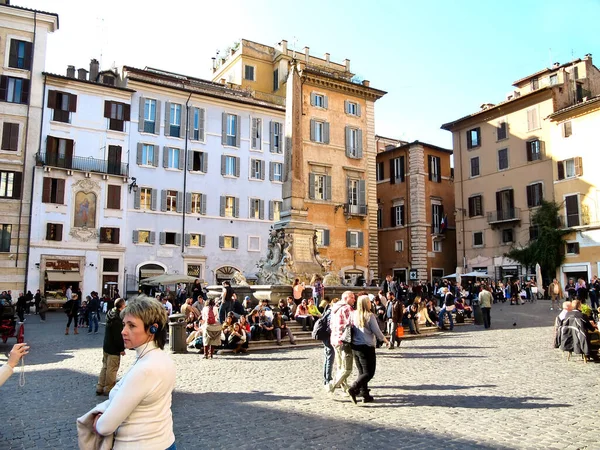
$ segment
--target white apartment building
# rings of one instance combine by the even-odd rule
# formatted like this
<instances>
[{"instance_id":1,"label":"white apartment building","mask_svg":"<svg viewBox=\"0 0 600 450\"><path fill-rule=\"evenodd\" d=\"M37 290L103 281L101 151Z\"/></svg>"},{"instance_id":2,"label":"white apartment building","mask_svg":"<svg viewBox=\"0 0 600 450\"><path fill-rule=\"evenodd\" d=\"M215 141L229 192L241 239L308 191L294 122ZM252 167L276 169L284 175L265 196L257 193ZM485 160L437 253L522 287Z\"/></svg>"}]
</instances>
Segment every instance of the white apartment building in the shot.
<instances>
[{"instance_id":1,"label":"white apartment building","mask_svg":"<svg viewBox=\"0 0 600 450\"><path fill-rule=\"evenodd\" d=\"M150 68L140 69L124 66L122 84L136 91L132 98L129 171L132 182L127 194L127 230L122 240L126 248L127 292L137 290L138 283L144 278L166 272L192 275L211 283L230 278L235 270L250 278L255 274L257 261L266 255L269 230L278 219L281 208L283 173L283 137L284 107L256 99L247 91L212 82Z\"/></svg>"},{"instance_id":2,"label":"white apartment building","mask_svg":"<svg viewBox=\"0 0 600 450\"><path fill-rule=\"evenodd\" d=\"M129 147L130 117L132 90L117 86L119 77L115 71L99 72L98 62L92 59L89 74L86 69L80 68L75 76L75 67L69 66L66 76L44 73L44 103L40 147L36 157L36 165L33 185L30 252L30 262L28 270L28 288L35 292L39 287L50 299L53 292L59 292L69 285L81 289L84 294L94 291L112 294L115 288L123 289L124 281L125 243Z\"/></svg>"}]
</instances>

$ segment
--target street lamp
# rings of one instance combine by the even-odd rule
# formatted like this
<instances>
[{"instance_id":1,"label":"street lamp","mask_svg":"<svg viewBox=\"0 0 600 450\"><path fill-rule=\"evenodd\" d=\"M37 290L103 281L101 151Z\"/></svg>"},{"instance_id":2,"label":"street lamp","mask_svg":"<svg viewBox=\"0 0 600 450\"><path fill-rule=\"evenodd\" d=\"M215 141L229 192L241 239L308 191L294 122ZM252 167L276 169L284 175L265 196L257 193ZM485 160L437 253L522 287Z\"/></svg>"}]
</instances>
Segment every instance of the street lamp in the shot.
<instances>
[{"instance_id":1,"label":"street lamp","mask_svg":"<svg viewBox=\"0 0 600 450\"><path fill-rule=\"evenodd\" d=\"M137 192L138 190L138 186L136 182L136 177L131 177L132 182L129 185L129 193L133 192Z\"/></svg>"}]
</instances>

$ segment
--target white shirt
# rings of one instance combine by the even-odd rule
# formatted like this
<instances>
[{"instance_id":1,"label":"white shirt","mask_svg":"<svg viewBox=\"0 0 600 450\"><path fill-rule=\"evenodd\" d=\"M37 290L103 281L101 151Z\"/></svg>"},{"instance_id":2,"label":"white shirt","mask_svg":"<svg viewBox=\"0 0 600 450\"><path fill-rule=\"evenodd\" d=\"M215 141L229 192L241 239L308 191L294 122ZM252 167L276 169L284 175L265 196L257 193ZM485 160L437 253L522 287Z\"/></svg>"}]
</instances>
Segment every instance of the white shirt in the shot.
<instances>
[{"instance_id":1,"label":"white shirt","mask_svg":"<svg viewBox=\"0 0 600 450\"><path fill-rule=\"evenodd\" d=\"M111 391L108 400L98 405L97 409L104 412L98 421L96 427L99 433L106 436L116 431L114 450L131 449L164 450L171 446L175 440L171 408L172 400L172 394L175 384L175 366L170 356L156 347L153 341L147 345L145 344L135 349L138 358L127 374L119 381Z\"/></svg>"},{"instance_id":2,"label":"white shirt","mask_svg":"<svg viewBox=\"0 0 600 450\"><path fill-rule=\"evenodd\" d=\"M65 295L65 297L68 299L66 300L71 300L72 296L72 290L69 288L67 288Z\"/></svg>"},{"instance_id":3,"label":"white shirt","mask_svg":"<svg viewBox=\"0 0 600 450\"><path fill-rule=\"evenodd\" d=\"M168 316L172 315L173 311L173 308L171 303L167 300L164 306L166 308Z\"/></svg>"}]
</instances>

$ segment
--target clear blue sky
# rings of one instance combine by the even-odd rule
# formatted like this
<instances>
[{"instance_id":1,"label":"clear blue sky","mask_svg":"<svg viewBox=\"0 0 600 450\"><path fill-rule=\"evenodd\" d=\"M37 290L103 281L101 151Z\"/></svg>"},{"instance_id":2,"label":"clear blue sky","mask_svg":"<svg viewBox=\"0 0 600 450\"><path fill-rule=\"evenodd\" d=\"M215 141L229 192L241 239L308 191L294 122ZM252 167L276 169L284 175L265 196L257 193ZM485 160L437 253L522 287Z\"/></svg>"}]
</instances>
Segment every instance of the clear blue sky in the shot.
<instances>
[{"instance_id":1,"label":"clear blue sky","mask_svg":"<svg viewBox=\"0 0 600 450\"><path fill-rule=\"evenodd\" d=\"M196 1L171 0L167 2L132 0L83 1L79 0L12 0L12 4L59 13L60 29L49 38L47 64L48 71L64 73L68 64L88 68L90 58L101 58L102 68L112 65L150 66L204 78L210 78L211 56L242 38L273 45L285 38L300 50L307 45L316 56L329 52L333 61L350 58L352 71L388 93L376 106L376 133L408 140L419 140L451 148L451 133L439 129L442 124L478 110L481 103L502 101L510 90L512 82L556 62L564 63L591 52L600 68L599 0L413 1L304 0Z\"/></svg>"}]
</instances>

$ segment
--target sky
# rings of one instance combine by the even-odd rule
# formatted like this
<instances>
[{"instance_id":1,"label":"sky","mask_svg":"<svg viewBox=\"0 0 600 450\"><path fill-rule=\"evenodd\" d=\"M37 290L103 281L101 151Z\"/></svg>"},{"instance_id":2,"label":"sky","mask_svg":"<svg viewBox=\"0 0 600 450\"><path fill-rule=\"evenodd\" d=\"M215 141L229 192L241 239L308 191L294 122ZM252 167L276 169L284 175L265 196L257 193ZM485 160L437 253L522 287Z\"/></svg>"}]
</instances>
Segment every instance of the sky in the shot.
<instances>
[{"instance_id":1,"label":"sky","mask_svg":"<svg viewBox=\"0 0 600 450\"><path fill-rule=\"evenodd\" d=\"M88 68L90 59L99 59L102 69L125 65L143 68L147 66L207 79L211 78L211 56L242 38L273 46L284 39L299 51L307 45L316 57L330 52L332 61L351 60L351 71L387 93L376 105L376 134L410 141L418 140L451 149L451 134L440 129L441 125L477 111L482 103L499 103L511 91L513 82L557 62L564 63L591 53L597 60L594 65L600 68L600 40L597 27L588 19L600 17L600 0L476 0L398 0L394 1L318 0L264 0L242 1L171 0L167 2L132 0L12 0L10 4L59 13L60 29L49 36L46 65L48 71L64 75L67 65Z\"/></svg>"}]
</instances>

